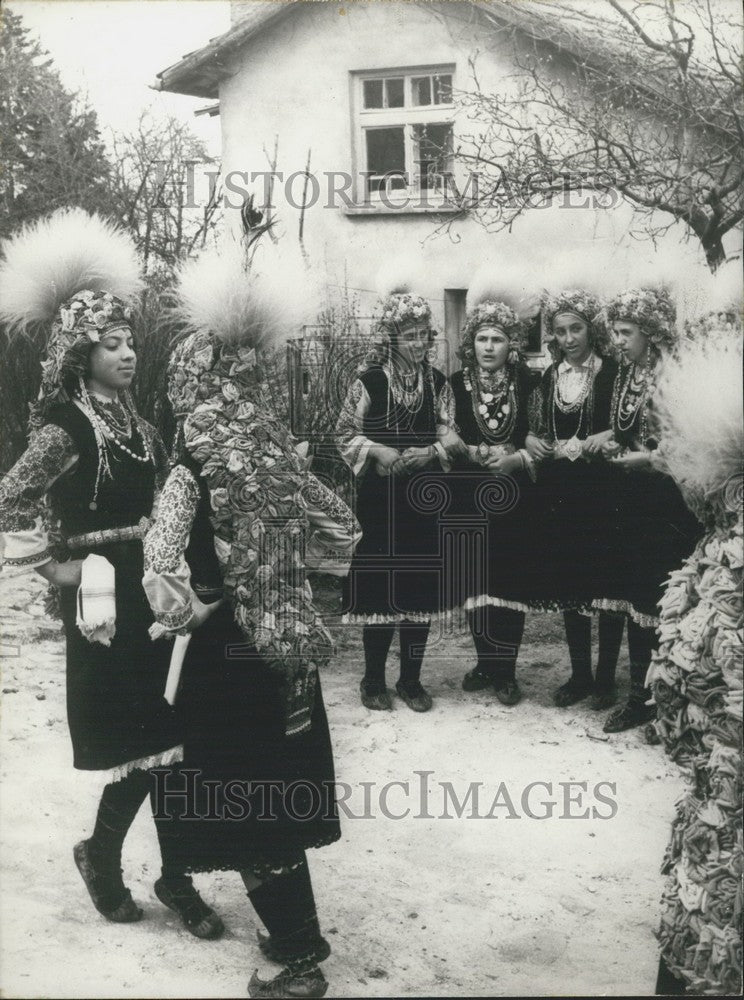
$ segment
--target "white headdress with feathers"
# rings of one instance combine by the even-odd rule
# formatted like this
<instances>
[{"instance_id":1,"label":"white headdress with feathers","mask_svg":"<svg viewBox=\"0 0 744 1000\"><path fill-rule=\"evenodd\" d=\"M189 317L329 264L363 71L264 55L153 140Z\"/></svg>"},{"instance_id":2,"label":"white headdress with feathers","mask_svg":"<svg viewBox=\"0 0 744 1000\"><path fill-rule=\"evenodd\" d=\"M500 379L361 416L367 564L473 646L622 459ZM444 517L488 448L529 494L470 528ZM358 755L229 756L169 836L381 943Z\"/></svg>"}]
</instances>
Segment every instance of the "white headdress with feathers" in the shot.
<instances>
[{"instance_id":1,"label":"white headdress with feathers","mask_svg":"<svg viewBox=\"0 0 744 1000\"><path fill-rule=\"evenodd\" d=\"M303 323L313 318L314 296L309 279L302 273L287 273L292 265L283 259L270 269L259 270L254 260L248 264L244 249L239 243L226 239L219 247L205 251L196 259L188 261L180 268L177 281L178 300L177 311L180 317L192 331L209 334L226 343L259 349L278 346L289 338L298 334Z\"/></svg>"},{"instance_id":2,"label":"white headdress with feathers","mask_svg":"<svg viewBox=\"0 0 744 1000\"><path fill-rule=\"evenodd\" d=\"M392 257L380 266L376 276L376 289L381 299L385 300L394 295L419 294L424 282L423 267L418 259L414 259L409 255L400 254Z\"/></svg>"},{"instance_id":3,"label":"white headdress with feathers","mask_svg":"<svg viewBox=\"0 0 744 1000\"><path fill-rule=\"evenodd\" d=\"M507 305L521 318L533 315L539 310L539 297L535 294L534 279L529 268L511 261L502 262L488 261L478 268L470 282L467 295L467 303L469 311L485 302L501 302Z\"/></svg>"},{"instance_id":4,"label":"white headdress with feathers","mask_svg":"<svg viewBox=\"0 0 744 1000\"><path fill-rule=\"evenodd\" d=\"M731 484L739 483L739 501L741 497L741 467L744 438L742 423L742 338L734 331L720 326L710 329L703 338L682 338L676 356L667 358L659 376L655 400L661 429L659 456L682 489L692 498L710 497Z\"/></svg>"},{"instance_id":5,"label":"white headdress with feathers","mask_svg":"<svg viewBox=\"0 0 744 1000\"><path fill-rule=\"evenodd\" d=\"M59 210L48 217L26 225L3 244L3 259L0 265L0 321L6 324L10 332L20 331L39 323L51 323L57 316L61 306L81 291L107 292L130 304L143 288L135 243L126 232L97 215L76 208Z\"/></svg>"}]
</instances>

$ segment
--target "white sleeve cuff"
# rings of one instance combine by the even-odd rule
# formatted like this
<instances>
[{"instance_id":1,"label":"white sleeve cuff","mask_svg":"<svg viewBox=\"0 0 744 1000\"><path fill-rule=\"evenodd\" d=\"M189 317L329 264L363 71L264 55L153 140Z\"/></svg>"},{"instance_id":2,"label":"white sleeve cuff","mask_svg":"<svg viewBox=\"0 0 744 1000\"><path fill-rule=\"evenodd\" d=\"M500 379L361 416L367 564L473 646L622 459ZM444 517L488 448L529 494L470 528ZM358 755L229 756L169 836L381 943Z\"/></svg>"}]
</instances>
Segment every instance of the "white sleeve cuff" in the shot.
<instances>
[{"instance_id":1,"label":"white sleeve cuff","mask_svg":"<svg viewBox=\"0 0 744 1000\"><path fill-rule=\"evenodd\" d=\"M9 532L0 533L0 564L19 569L32 569L52 561L52 555L49 549L47 533L43 526L41 517L36 517L33 528Z\"/></svg>"},{"instance_id":2,"label":"white sleeve cuff","mask_svg":"<svg viewBox=\"0 0 744 1000\"><path fill-rule=\"evenodd\" d=\"M535 464L527 449L523 448L518 452L522 457L525 468L533 482L536 482L537 474Z\"/></svg>"},{"instance_id":3,"label":"white sleeve cuff","mask_svg":"<svg viewBox=\"0 0 744 1000\"><path fill-rule=\"evenodd\" d=\"M440 441L436 441L434 444L435 451L436 453L443 471L450 472L452 467L447 454L446 450Z\"/></svg>"},{"instance_id":4,"label":"white sleeve cuff","mask_svg":"<svg viewBox=\"0 0 744 1000\"><path fill-rule=\"evenodd\" d=\"M356 435L343 446L342 454L356 477L360 476L366 469L369 463L369 452L373 443L370 439L360 435Z\"/></svg>"}]
</instances>

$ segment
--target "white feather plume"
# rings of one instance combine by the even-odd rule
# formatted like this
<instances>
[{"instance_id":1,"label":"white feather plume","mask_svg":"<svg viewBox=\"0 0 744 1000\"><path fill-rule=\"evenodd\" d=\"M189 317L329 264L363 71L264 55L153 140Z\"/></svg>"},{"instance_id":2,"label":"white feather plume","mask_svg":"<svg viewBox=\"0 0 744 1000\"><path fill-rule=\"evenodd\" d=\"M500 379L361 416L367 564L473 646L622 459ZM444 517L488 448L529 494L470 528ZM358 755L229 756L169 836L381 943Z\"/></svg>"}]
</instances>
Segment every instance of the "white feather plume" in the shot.
<instances>
[{"instance_id":1,"label":"white feather plume","mask_svg":"<svg viewBox=\"0 0 744 1000\"><path fill-rule=\"evenodd\" d=\"M721 265L711 277L708 294L709 302L709 311L714 313L727 312L734 312L741 315L744 296L744 276L742 272L742 261L738 259L728 261Z\"/></svg>"},{"instance_id":2,"label":"white feather plume","mask_svg":"<svg viewBox=\"0 0 744 1000\"><path fill-rule=\"evenodd\" d=\"M491 260L480 266L471 279L467 296L467 304L469 311L484 301L494 300L503 302L511 308L522 318L536 314L539 308L539 291L535 287L534 276L530 268L525 266L523 262L513 261L499 261Z\"/></svg>"},{"instance_id":3,"label":"white feather plume","mask_svg":"<svg viewBox=\"0 0 744 1000\"><path fill-rule=\"evenodd\" d=\"M255 260L248 267L242 245L228 238L218 247L204 251L197 259L188 261L181 267L178 276L178 314L192 330L209 333L226 342L244 344L258 349L277 346L288 338L299 335L303 322L313 322L314 296L308 293L309 282L284 259L272 262L270 267L259 268Z\"/></svg>"},{"instance_id":4,"label":"white feather plume","mask_svg":"<svg viewBox=\"0 0 744 1000\"><path fill-rule=\"evenodd\" d=\"M657 403L661 429L660 452L670 473L683 488L707 495L719 489L734 476L740 475L744 440L742 421L742 345L740 336L731 329L714 328L698 339L683 338L679 346L678 355L665 360L657 385Z\"/></svg>"},{"instance_id":5,"label":"white feather plume","mask_svg":"<svg viewBox=\"0 0 744 1000\"><path fill-rule=\"evenodd\" d=\"M75 294L85 289L110 292L131 304L143 287L136 248L132 238L123 230L97 215L75 208L60 210L47 217L26 225L3 244L3 259L0 263L0 320L6 324L10 332L22 330L37 323L47 323L54 319L60 306Z\"/></svg>"},{"instance_id":6,"label":"white feather plume","mask_svg":"<svg viewBox=\"0 0 744 1000\"><path fill-rule=\"evenodd\" d=\"M410 293L421 295L424 284L423 268L420 262L412 258L410 254L393 256L382 265L378 271L375 282L377 291L381 299L385 299L392 295Z\"/></svg>"}]
</instances>

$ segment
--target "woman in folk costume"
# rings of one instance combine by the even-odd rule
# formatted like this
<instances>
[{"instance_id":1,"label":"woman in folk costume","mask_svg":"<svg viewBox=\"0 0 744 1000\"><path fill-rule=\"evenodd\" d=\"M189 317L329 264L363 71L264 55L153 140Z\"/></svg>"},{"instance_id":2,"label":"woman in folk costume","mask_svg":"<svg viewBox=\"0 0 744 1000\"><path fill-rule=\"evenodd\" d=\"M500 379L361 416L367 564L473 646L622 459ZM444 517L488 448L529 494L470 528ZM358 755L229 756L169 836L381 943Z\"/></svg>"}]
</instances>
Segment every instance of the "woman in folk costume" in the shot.
<instances>
[{"instance_id":1,"label":"woman in folk costume","mask_svg":"<svg viewBox=\"0 0 744 1000\"><path fill-rule=\"evenodd\" d=\"M271 347L293 326L285 307L245 265L242 251L237 246L183 266L179 283L180 311L190 333L174 352L169 369L169 397L178 420L177 461L162 492L157 519L146 540L144 585L162 632L190 634L176 706L184 725L184 763L198 771L190 792L198 817L174 825L183 866L194 871L229 869L241 872L251 903L271 934L258 940L264 955L286 967L275 979L264 983L255 974L249 985L250 996L323 996L328 985L317 964L331 951L320 931L305 850L330 844L341 836L334 795L334 763L318 672L329 660L332 642L314 605L306 574L308 567L344 574L360 532L349 508L307 471L272 400Z\"/></svg>"},{"instance_id":2,"label":"woman in folk costume","mask_svg":"<svg viewBox=\"0 0 744 1000\"><path fill-rule=\"evenodd\" d=\"M67 705L75 768L108 774L92 836L74 846L74 858L97 910L113 922L133 922L143 917L122 880L121 853L124 838L139 808L154 786L150 769L181 760L181 738L173 712L163 696L168 665L168 654L151 642L147 631L154 620L141 585L143 565L142 541L153 506L158 475L166 470L163 451L154 429L138 416L129 391L137 363L132 331L132 307L141 286L135 249L128 235L97 217L72 209L29 226L7 242L0 272L0 317L13 332L51 323L38 401L32 409L30 446L0 485L0 520L6 565L34 569L58 588L67 646ZM160 899L178 911L195 936L216 937L223 926L173 861L162 826L158 824L164 875L155 885ZM50 546L46 530L45 497L64 540L64 557Z\"/></svg>"},{"instance_id":3,"label":"woman in folk costume","mask_svg":"<svg viewBox=\"0 0 744 1000\"><path fill-rule=\"evenodd\" d=\"M464 367L451 376L455 426L447 450L453 467L451 485L455 494L457 515L473 517L474 536L465 569L462 553L453 561L458 580L452 580L455 602L467 606L469 623L478 658L476 666L464 676L462 688L468 692L493 687L501 703L514 706L522 696L515 677L516 662L524 628L524 605L514 598L523 596L525 581L518 582L523 554L523 538L530 516L526 510L531 499L534 464L524 445L529 428L528 411L532 377L523 360L524 329L516 313L502 298L492 267L476 275L469 293L469 308L459 353Z\"/></svg>"},{"instance_id":4,"label":"woman in folk costume","mask_svg":"<svg viewBox=\"0 0 744 1000\"><path fill-rule=\"evenodd\" d=\"M676 356L665 361L654 392L660 434L656 459L674 479L705 531L690 556L671 574L660 604L659 650L654 652L647 680L659 713L654 726L668 754L684 771L688 787L678 803L663 867L666 880L658 938L662 952L656 994L740 995L742 986L742 709L744 678L742 579L744 560L742 512L742 392L741 267L735 273L738 316L712 315L681 341Z\"/></svg>"},{"instance_id":5,"label":"woman in folk costume","mask_svg":"<svg viewBox=\"0 0 744 1000\"><path fill-rule=\"evenodd\" d=\"M610 530L615 514L608 485L608 469L600 454L603 445L611 438L610 411L617 366L610 356L610 343L602 319L602 305L598 297L585 289L570 288L546 297L543 303L553 363L543 374L541 390L542 402L539 425L527 439L526 447L539 466L538 479L540 513L526 562L542 567L532 594L538 606L563 610L572 671L570 679L556 690L555 703L563 708L592 695L591 707L598 710L614 703L613 681L624 625L622 618L602 611L599 616L599 645L596 678L592 674L591 620L586 613L594 600L603 598L604 570L611 550Z\"/></svg>"},{"instance_id":6,"label":"woman in folk costume","mask_svg":"<svg viewBox=\"0 0 744 1000\"><path fill-rule=\"evenodd\" d=\"M394 284L382 303L378 329L364 369L352 383L337 424L337 443L342 456L357 477L356 511L363 533L345 585L343 622L364 624L365 675L361 682L362 703L372 710L391 710L392 704L385 680L386 659L398 625L400 644L400 676L395 688L399 696L415 712L429 711L433 701L419 679L433 612L440 606L443 582L438 523L442 502L448 495L448 486L443 486L440 459L447 459L440 439L451 424L451 393L444 374L430 364L428 353L436 332L431 327L431 307L425 299L409 291L406 283Z\"/></svg>"},{"instance_id":7,"label":"woman in folk costume","mask_svg":"<svg viewBox=\"0 0 744 1000\"><path fill-rule=\"evenodd\" d=\"M668 292L663 289L643 288L629 290L611 299L605 312L623 359L614 387L611 414L613 436L601 450L612 466L611 490L619 512L613 529L614 551L606 568L606 593L613 595L595 603L596 608L627 614L631 685L628 702L609 715L603 730L617 733L653 719L654 707L646 704L650 697L644 681L657 640L658 604L665 581L691 551L701 528L685 503L675 480L652 465L658 431L654 417L655 382L664 359L676 345L675 310Z\"/></svg>"}]
</instances>

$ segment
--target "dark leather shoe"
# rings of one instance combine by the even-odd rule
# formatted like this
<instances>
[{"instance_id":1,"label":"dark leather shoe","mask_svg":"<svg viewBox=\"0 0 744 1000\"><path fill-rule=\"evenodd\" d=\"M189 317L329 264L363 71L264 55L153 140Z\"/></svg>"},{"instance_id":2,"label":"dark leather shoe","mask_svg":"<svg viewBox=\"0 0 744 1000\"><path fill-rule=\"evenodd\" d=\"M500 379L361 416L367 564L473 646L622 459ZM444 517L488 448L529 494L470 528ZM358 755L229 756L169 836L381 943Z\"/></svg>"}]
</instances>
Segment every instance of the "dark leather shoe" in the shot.
<instances>
[{"instance_id":1,"label":"dark leather shoe","mask_svg":"<svg viewBox=\"0 0 744 1000\"><path fill-rule=\"evenodd\" d=\"M142 909L134 903L129 890L124 886L119 867L107 872L93 864L90 851L89 840L83 840L74 846L73 851L74 860L96 909L109 921L119 923L137 922L142 919L143 913Z\"/></svg>"},{"instance_id":2,"label":"dark leather shoe","mask_svg":"<svg viewBox=\"0 0 744 1000\"><path fill-rule=\"evenodd\" d=\"M656 705L646 705L642 700L630 699L627 703L609 715L602 730L607 733L615 733L625 731L648 723L656 717Z\"/></svg>"},{"instance_id":3,"label":"dark leather shoe","mask_svg":"<svg viewBox=\"0 0 744 1000\"><path fill-rule=\"evenodd\" d=\"M283 949L281 943L272 936L264 934L258 929L256 933L259 947L264 957L273 962L284 965L293 957ZM331 953L331 946L326 939L320 936L314 951L314 959L318 963L327 959Z\"/></svg>"},{"instance_id":4,"label":"dark leather shoe","mask_svg":"<svg viewBox=\"0 0 744 1000\"><path fill-rule=\"evenodd\" d=\"M521 699L522 693L515 679L509 679L505 681L497 681L493 684L496 696L501 703L508 706L516 705Z\"/></svg>"},{"instance_id":5,"label":"dark leather shoe","mask_svg":"<svg viewBox=\"0 0 744 1000\"><path fill-rule=\"evenodd\" d=\"M162 878L157 880L154 885L155 894L164 905L178 914L187 930L196 937L205 940L215 940L221 937L225 929L221 919L202 899L188 876L182 878L166 880Z\"/></svg>"},{"instance_id":6,"label":"dark leather shoe","mask_svg":"<svg viewBox=\"0 0 744 1000\"><path fill-rule=\"evenodd\" d=\"M481 670L477 665L463 676L462 689L467 692L473 692L483 690L491 687L494 683L494 674Z\"/></svg>"},{"instance_id":7,"label":"dark leather shoe","mask_svg":"<svg viewBox=\"0 0 744 1000\"><path fill-rule=\"evenodd\" d=\"M308 970L300 972L294 971L290 968L286 968L273 979L266 981L261 980L255 971L248 985L248 995L253 998L319 998L324 996L328 988L328 983L320 969L316 966Z\"/></svg>"},{"instance_id":8,"label":"dark leather shoe","mask_svg":"<svg viewBox=\"0 0 744 1000\"><path fill-rule=\"evenodd\" d=\"M400 698L415 712L427 712L432 708L433 702L431 697L419 682L415 682L404 686L400 680L396 685L396 690Z\"/></svg>"},{"instance_id":9,"label":"dark leather shoe","mask_svg":"<svg viewBox=\"0 0 744 1000\"><path fill-rule=\"evenodd\" d=\"M360 684L360 690L362 703L367 709L375 710L390 711L393 707L391 698L386 687L379 687L370 683L363 679Z\"/></svg>"},{"instance_id":10,"label":"dark leather shoe","mask_svg":"<svg viewBox=\"0 0 744 1000\"><path fill-rule=\"evenodd\" d=\"M592 693L593 685L592 681L584 682L578 682L572 679L568 679L570 680L556 690L554 697L554 703L559 707L569 707L588 697Z\"/></svg>"},{"instance_id":11,"label":"dark leather shoe","mask_svg":"<svg viewBox=\"0 0 744 1000\"><path fill-rule=\"evenodd\" d=\"M590 700L590 708L595 711L607 710L617 703L618 696L617 687L613 684L608 686L603 686L595 685Z\"/></svg>"}]
</instances>

